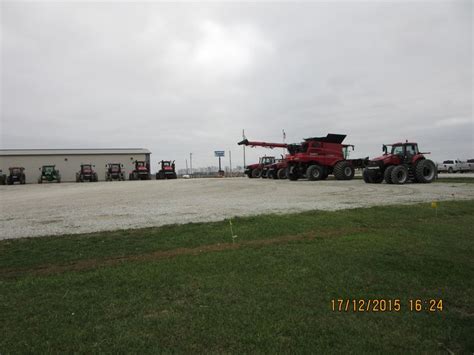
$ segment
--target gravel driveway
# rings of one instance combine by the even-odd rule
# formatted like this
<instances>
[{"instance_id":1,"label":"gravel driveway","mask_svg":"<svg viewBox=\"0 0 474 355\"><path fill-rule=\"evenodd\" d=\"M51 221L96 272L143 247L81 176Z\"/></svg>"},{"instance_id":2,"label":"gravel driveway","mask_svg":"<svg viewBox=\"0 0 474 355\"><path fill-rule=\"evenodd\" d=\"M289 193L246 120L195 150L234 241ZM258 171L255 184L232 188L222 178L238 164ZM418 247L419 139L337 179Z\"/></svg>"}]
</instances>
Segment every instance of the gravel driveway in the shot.
<instances>
[{"instance_id":1,"label":"gravel driveway","mask_svg":"<svg viewBox=\"0 0 474 355\"><path fill-rule=\"evenodd\" d=\"M205 179L154 181L42 184L0 186L1 213L0 220L0 239L54 235L155 226L178 223L221 220L228 217L277 212L293 212L318 209L323 210L332 210L379 205L402 204L457 199L474 199L474 184L460 183L410 184L405 185L367 184L360 180L344 181L329 180L316 182L236 178L228 179Z\"/></svg>"}]
</instances>

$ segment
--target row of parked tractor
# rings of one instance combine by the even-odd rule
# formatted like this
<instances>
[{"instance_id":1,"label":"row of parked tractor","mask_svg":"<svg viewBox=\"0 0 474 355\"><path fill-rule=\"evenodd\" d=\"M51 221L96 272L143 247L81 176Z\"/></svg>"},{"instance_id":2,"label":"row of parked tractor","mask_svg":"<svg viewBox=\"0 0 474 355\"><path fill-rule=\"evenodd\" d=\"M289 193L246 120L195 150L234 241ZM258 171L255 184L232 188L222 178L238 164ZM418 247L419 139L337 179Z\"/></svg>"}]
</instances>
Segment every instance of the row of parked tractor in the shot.
<instances>
[{"instance_id":1,"label":"row of parked tractor","mask_svg":"<svg viewBox=\"0 0 474 355\"><path fill-rule=\"evenodd\" d=\"M10 167L8 176L0 173L0 184L6 184L11 185L15 183L25 184L26 180L25 167ZM128 180L150 180L152 176L149 165L146 161L134 161L134 169L128 175ZM38 178L38 183L49 182L61 183L61 176L60 172L55 165L43 165L40 169L40 175ZM105 181L124 181L126 176L126 172L122 163L108 163L106 166ZM94 169L96 165L90 164L81 164L80 169L76 174L76 182L95 182L99 181L97 172ZM165 161L163 160L158 163L160 165L160 169L155 176L157 180L168 179L177 179L174 161Z\"/></svg>"},{"instance_id":2,"label":"row of parked tractor","mask_svg":"<svg viewBox=\"0 0 474 355\"><path fill-rule=\"evenodd\" d=\"M386 144L382 145L383 155L372 159L367 158L357 159L348 159L350 149L354 150L354 145L342 144L347 135L340 134L329 134L325 137L316 137L308 138L297 144L275 143L252 141L245 139L237 144L253 147L280 148L285 148L289 152L280 159L270 156L261 157L259 163L246 166L245 174L250 178L267 178L297 180L303 178L310 180L326 180L330 174L338 180L352 180L356 169L362 169L364 182L375 184L385 182L391 184L403 184L407 182L430 183L437 177L437 168L433 161L426 159L425 155L430 153L421 153L418 149L418 144L413 142Z\"/></svg>"}]
</instances>

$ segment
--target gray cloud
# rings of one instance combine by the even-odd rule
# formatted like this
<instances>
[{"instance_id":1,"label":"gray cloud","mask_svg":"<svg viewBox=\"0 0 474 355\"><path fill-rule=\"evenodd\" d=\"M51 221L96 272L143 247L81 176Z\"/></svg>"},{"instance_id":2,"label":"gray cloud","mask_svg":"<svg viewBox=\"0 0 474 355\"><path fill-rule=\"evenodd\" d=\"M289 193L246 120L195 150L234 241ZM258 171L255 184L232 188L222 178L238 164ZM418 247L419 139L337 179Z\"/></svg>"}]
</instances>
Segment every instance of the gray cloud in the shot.
<instances>
[{"instance_id":1,"label":"gray cloud","mask_svg":"<svg viewBox=\"0 0 474 355\"><path fill-rule=\"evenodd\" d=\"M172 158L182 167L189 152L194 152L195 165L203 166L217 163L212 152L218 149L232 150L235 164L242 164L241 149L236 146L244 127L250 139L281 141L281 130L285 129L288 141L298 142L304 137L346 132L348 142L357 146L353 156L379 155L381 144L408 139L418 141L422 150L432 151L434 160L450 157L474 158L472 99L472 3L468 1L438 2L398 2L204 3L22 2L1 2L1 148L126 147L146 147L153 151L153 160ZM260 149L248 150L248 161L271 151Z\"/></svg>"}]
</instances>

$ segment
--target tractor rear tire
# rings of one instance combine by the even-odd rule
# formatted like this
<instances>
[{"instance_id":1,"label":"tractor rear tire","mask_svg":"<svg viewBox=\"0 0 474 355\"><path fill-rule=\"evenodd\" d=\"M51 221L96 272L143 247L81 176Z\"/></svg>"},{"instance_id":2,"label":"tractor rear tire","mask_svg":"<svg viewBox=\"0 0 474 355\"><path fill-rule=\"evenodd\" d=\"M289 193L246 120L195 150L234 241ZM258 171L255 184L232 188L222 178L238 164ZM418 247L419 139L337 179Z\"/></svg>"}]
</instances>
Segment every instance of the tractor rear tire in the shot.
<instances>
[{"instance_id":1,"label":"tractor rear tire","mask_svg":"<svg viewBox=\"0 0 474 355\"><path fill-rule=\"evenodd\" d=\"M352 165L349 161L340 161L334 166L334 170L333 173L337 180L349 180L353 179L355 172L355 170Z\"/></svg>"},{"instance_id":2,"label":"tractor rear tire","mask_svg":"<svg viewBox=\"0 0 474 355\"><path fill-rule=\"evenodd\" d=\"M430 183L435 179L436 175L436 167L432 160L424 159L420 161L415 165L415 178L417 182L422 183Z\"/></svg>"},{"instance_id":3,"label":"tractor rear tire","mask_svg":"<svg viewBox=\"0 0 474 355\"><path fill-rule=\"evenodd\" d=\"M258 168L257 169L253 169L251 172L251 178L260 178L262 175L262 170Z\"/></svg>"},{"instance_id":4,"label":"tractor rear tire","mask_svg":"<svg viewBox=\"0 0 474 355\"><path fill-rule=\"evenodd\" d=\"M307 168L306 173L308 180L313 181L321 180L323 178L324 174L324 170L321 166L317 165L312 165Z\"/></svg>"},{"instance_id":5,"label":"tractor rear tire","mask_svg":"<svg viewBox=\"0 0 474 355\"><path fill-rule=\"evenodd\" d=\"M282 168L280 168L277 172L276 174L278 179L287 179L287 174L286 169Z\"/></svg>"},{"instance_id":6,"label":"tractor rear tire","mask_svg":"<svg viewBox=\"0 0 474 355\"><path fill-rule=\"evenodd\" d=\"M384 179L387 184L391 184L393 183L391 179L392 174L391 176L393 170L395 166L392 165L392 166L387 167L384 172Z\"/></svg>"},{"instance_id":7,"label":"tractor rear tire","mask_svg":"<svg viewBox=\"0 0 474 355\"><path fill-rule=\"evenodd\" d=\"M408 169L403 165L398 165L393 168L391 174L391 180L393 184L404 184L407 182L408 178Z\"/></svg>"},{"instance_id":8,"label":"tractor rear tire","mask_svg":"<svg viewBox=\"0 0 474 355\"><path fill-rule=\"evenodd\" d=\"M38 180L38 184L42 184L42 179L41 176Z\"/></svg>"}]
</instances>

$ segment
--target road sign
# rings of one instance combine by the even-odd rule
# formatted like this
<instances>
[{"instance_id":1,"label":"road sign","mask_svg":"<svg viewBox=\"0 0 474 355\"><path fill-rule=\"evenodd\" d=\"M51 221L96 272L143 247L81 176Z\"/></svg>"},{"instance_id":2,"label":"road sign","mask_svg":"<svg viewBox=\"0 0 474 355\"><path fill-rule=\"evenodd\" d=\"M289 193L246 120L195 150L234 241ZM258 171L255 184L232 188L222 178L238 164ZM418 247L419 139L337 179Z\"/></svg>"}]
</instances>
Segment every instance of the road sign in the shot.
<instances>
[{"instance_id":1,"label":"road sign","mask_svg":"<svg viewBox=\"0 0 474 355\"><path fill-rule=\"evenodd\" d=\"M225 155L225 151L216 151L214 152L216 157L224 157Z\"/></svg>"}]
</instances>

